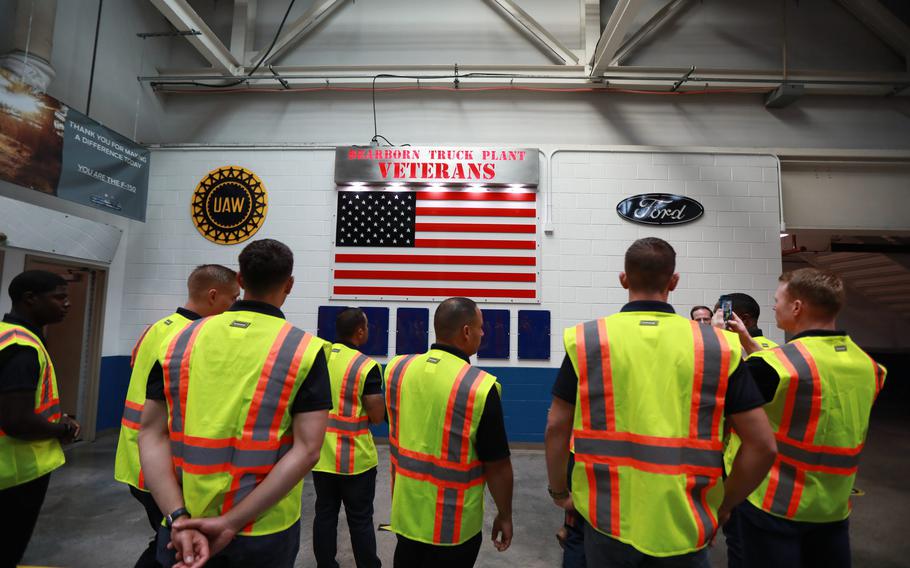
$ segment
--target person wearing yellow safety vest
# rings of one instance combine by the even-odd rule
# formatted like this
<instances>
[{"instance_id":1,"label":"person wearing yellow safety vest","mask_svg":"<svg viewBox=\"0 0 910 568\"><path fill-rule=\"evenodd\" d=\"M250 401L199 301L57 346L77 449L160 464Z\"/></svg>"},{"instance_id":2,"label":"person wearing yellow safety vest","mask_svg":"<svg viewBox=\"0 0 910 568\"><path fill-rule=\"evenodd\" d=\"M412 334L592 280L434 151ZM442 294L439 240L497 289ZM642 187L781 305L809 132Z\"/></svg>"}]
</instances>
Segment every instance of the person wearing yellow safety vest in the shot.
<instances>
[{"instance_id":1,"label":"person wearing yellow safety vest","mask_svg":"<svg viewBox=\"0 0 910 568\"><path fill-rule=\"evenodd\" d=\"M376 550L376 538L373 526L373 507L377 470L377 453L368 424L379 424L385 419L385 405L382 393L382 376L380 364L358 351L369 339L367 316L361 308L347 308L337 315L335 329L337 341L331 346L328 362L334 408L329 415L329 421L319 460L312 473L316 496L313 526L313 546L318 568L338 568L336 557L338 513L343 502L349 529L355 564L359 568L377 568L381 566Z\"/></svg>"},{"instance_id":2,"label":"person wearing yellow safety vest","mask_svg":"<svg viewBox=\"0 0 910 568\"><path fill-rule=\"evenodd\" d=\"M869 424L870 410L884 383L887 372L836 325L836 317L845 302L844 285L837 275L811 267L782 274L775 295L775 315L778 326L792 337L785 345L767 351L752 337L743 321L735 316L727 326L737 333L749 354L748 365L769 403L764 407L777 439L779 454L767 477L737 510L743 546L743 566L822 566L835 568L851 566L848 524L850 497Z\"/></svg>"},{"instance_id":3,"label":"person wearing yellow safety vest","mask_svg":"<svg viewBox=\"0 0 910 568\"><path fill-rule=\"evenodd\" d=\"M224 312L240 296L236 272L226 267L215 264L205 264L194 268L187 280L188 297L185 305L169 315L148 326L139 337L132 351L130 363L131 375L127 391L115 460L114 476L116 480L128 484L132 496L143 505L153 531L153 538L134 566L138 568L157 567L155 536L164 516L146 488L143 471L140 466L138 439L141 413L146 399L146 390L149 374L157 367L157 373L161 373L158 357L161 347L190 323L199 319Z\"/></svg>"},{"instance_id":4,"label":"person wearing yellow safety vest","mask_svg":"<svg viewBox=\"0 0 910 568\"><path fill-rule=\"evenodd\" d=\"M213 557L219 566L292 567L299 549L302 481L318 459L332 402L326 359L329 344L287 322L281 309L293 286L293 255L287 246L270 238L252 242L240 252L238 281L245 296L222 314L194 321L162 347L159 356L162 374L149 377L139 436L140 459L147 485L166 520L159 529L157 558L165 567L175 565L197 568Z\"/></svg>"},{"instance_id":5,"label":"person wearing yellow safety vest","mask_svg":"<svg viewBox=\"0 0 910 568\"><path fill-rule=\"evenodd\" d=\"M69 308L67 284L63 278L50 272L33 270L15 276L8 287L13 307L0 324L0 512L0 567L16 566L24 554L38 518L48 488L50 473L65 462L61 444L70 443L79 436L79 423L61 412L54 368L46 347L42 329L45 325L63 321Z\"/></svg>"},{"instance_id":6,"label":"person wearing yellow safety vest","mask_svg":"<svg viewBox=\"0 0 910 568\"><path fill-rule=\"evenodd\" d=\"M467 298L455 297L441 302L433 316L436 341L427 353L396 356L385 368L386 402L389 424L392 489L391 530L397 534L398 541L394 557L395 568L468 568L474 565L482 542L484 486L488 486L498 510L492 524L492 541L499 552L508 549L512 538L512 501L513 475L500 398L500 387L495 377L470 364L469 357L477 352L483 335L483 317L475 302Z\"/></svg>"},{"instance_id":7,"label":"person wearing yellow safety vest","mask_svg":"<svg viewBox=\"0 0 910 568\"><path fill-rule=\"evenodd\" d=\"M779 345L763 335L763 331L757 326L760 315L760 306L754 298L747 294L738 292L725 295L732 301L732 311L742 322L748 332L749 342L753 340L763 349L771 349ZM738 508L735 508L731 513L729 520L723 527L726 547L728 568L742 568L742 539L740 535ZM725 440L725 460L729 466L739 447L739 437L731 433ZM723 315L720 311L720 301L714 305L715 316L719 327L724 328ZM748 345L743 345L743 349L747 349ZM709 323L711 323L711 318L709 313Z\"/></svg>"},{"instance_id":8,"label":"person wearing yellow safety vest","mask_svg":"<svg viewBox=\"0 0 910 568\"><path fill-rule=\"evenodd\" d=\"M707 546L734 507L756 487L775 459L776 447L768 421L761 408L762 399L746 367L740 364L740 347L734 335L677 315L667 300L681 278L675 271L675 250L662 239L646 238L633 242L625 254L625 271L619 274L620 285L629 290L629 301L618 314L570 327L564 333L566 355L554 386L545 439L550 496L559 507L577 510L586 521L584 540L587 566L708 566ZM723 483L722 434L726 421L734 425L744 441L730 474ZM566 469L571 438L575 453L571 493L567 488Z\"/></svg>"}]
</instances>

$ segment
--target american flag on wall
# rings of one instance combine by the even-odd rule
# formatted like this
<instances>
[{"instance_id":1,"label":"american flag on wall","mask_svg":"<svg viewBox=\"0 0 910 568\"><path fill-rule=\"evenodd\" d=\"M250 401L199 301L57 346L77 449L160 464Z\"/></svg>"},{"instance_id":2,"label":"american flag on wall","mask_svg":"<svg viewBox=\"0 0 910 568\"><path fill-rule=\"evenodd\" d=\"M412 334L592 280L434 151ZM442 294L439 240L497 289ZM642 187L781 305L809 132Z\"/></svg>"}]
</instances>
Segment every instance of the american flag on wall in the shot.
<instances>
[{"instance_id":1,"label":"american flag on wall","mask_svg":"<svg viewBox=\"0 0 910 568\"><path fill-rule=\"evenodd\" d=\"M417 189L390 188L386 189L342 189L338 192L332 290L332 299L393 299L430 300L456 296L488 301L537 303L540 297L537 192L526 189L447 189L437 188Z\"/></svg>"}]
</instances>

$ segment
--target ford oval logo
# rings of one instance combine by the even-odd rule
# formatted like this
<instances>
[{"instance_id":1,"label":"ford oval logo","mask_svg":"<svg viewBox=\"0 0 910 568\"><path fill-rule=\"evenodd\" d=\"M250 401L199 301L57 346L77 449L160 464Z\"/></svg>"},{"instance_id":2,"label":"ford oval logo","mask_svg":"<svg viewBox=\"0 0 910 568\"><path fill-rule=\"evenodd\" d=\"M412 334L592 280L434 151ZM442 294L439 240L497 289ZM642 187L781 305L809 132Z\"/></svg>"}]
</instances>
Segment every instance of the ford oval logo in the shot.
<instances>
[{"instance_id":1,"label":"ford oval logo","mask_svg":"<svg viewBox=\"0 0 910 568\"><path fill-rule=\"evenodd\" d=\"M617 205L617 213L622 217L630 221L643 224L658 225L667 225L688 223L697 219L703 215L704 209L700 203L688 197L670 194L654 193L649 193L626 198Z\"/></svg>"}]
</instances>

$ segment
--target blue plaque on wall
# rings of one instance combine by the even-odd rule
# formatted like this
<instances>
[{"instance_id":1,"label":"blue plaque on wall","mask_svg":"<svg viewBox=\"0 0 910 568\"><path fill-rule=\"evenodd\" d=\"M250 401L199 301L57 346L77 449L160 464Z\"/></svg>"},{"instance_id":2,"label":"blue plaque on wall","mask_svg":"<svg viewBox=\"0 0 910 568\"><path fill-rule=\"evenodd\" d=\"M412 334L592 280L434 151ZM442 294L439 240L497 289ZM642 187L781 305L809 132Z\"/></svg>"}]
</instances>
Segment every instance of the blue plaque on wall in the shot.
<instances>
[{"instance_id":1,"label":"blue plaque on wall","mask_svg":"<svg viewBox=\"0 0 910 568\"><path fill-rule=\"evenodd\" d=\"M360 351L367 355L388 356L388 346L389 312L388 308L374 307L364 307L363 310L367 316L368 322L369 337L368 342L361 347ZM350 306L320 306L318 310L317 329L317 336L325 340L333 343L337 340L335 327L337 315Z\"/></svg>"},{"instance_id":2,"label":"blue plaque on wall","mask_svg":"<svg viewBox=\"0 0 910 568\"><path fill-rule=\"evenodd\" d=\"M362 346L360 350L364 354L384 357L388 355L389 309L380 307L366 307L362 308L366 315L368 320L369 337L367 343Z\"/></svg>"},{"instance_id":3,"label":"blue plaque on wall","mask_svg":"<svg viewBox=\"0 0 910 568\"><path fill-rule=\"evenodd\" d=\"M428 338L429 310L425 308L397 308L396 355L422 353L428 350Z\"/></svg>"},{"instance_id":4,"label":"blue plaque on wall","mask_svg":"<svg viewBox=\"0 0 910 568\"><path fill-rule=\"evenodd\" d=\"M508 359L510 354L510 312L506 309L482 309L484 335L478 351L478 358Z\"/></svg>"},{"instance_id":5,"label":"blue plaque on wall","mask_svg":"<svg viewBox=\"0 0 910 568\"><path fill-rule=\"evenodd\" d=\"M550 360L550 346L551 322L550 311L542 310L518 310L518 359Z\"/></svg>"},{"instance_id":6,"label":"blue plaque on wall","mask_svg":"<svg viewBox=\"0 0 910 568\"><path fill-rule=\"evenodd\" d=\"M319 306L317 320L317 336L324 340L334 343L336 339L336 331L335 327L336 319L340 312L348 308L345 306Z\"/></svg>"}]
</instances>

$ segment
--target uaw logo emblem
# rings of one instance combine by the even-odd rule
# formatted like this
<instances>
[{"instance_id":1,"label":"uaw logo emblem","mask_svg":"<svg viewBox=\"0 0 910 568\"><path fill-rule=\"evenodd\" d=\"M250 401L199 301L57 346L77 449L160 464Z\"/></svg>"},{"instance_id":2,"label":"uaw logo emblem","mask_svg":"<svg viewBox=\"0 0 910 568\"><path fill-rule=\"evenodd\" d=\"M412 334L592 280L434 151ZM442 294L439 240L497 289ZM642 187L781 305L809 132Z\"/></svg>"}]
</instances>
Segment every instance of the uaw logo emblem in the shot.
<instances>
[{"instance_id":1,"label":"uaw logo emblem","mask_svg":"<svg viewBox=\"0 0 910 568\"><path fill-rule=\"evenodd\" d=\"M199 232L207 239L218 244L237 244L245 241L254 235L263 224L268 207L267 193L260 179L252 172L239 166L224 166L211 171L197 185L191 206L191 212L194 224Z\"/></svg>"}]
</instances>

